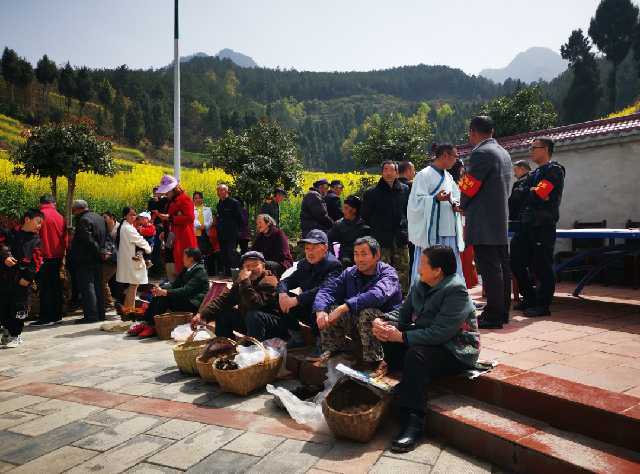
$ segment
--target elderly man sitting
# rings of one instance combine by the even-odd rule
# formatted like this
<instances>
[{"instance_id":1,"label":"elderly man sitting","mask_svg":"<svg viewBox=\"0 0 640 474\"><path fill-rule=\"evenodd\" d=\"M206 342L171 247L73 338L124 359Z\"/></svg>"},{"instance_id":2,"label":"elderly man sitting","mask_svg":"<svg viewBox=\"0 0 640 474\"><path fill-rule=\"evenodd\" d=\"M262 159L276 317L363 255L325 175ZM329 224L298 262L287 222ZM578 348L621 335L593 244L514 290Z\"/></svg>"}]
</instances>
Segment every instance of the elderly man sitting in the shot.
<instances>
[{"instance_id":1,"label":"elderly man sitting","mask_svg":"<svg viewBox=\"0 0 640 474\"><path fill-rule=\"evenodd\" d=\"M329 281L319 290L314 302L314 310L321 336L322 359L327 359L332 354L346 348L346 336L358 336L362 345L362 355L363 369L373 371L373 376L383 376L386 372L386 365L383 360L382 344L372 335L372 322L377 318L383 317L383 313L396 309L402 303L402 294L397 272L392 266L380 261L380 245L374 238L366 236L356 240L354 244L354 257L355 265L344 270L340 276Z\"/></svg>"},{"instance_id":2,"label":"elderly man sitting","mask_svg":"<svg viewBox=\"0 0 640 474\"><path fill-rule=\"evenodd\" d=\"M390 369L403 369L402 380L396 388L397 404L401 411L403 427L390 449L397 452L407 452L413 449L424 431L425 417L424 411L426 386L435 378L447 375L453 375L475 366L479 355L480 342L475 308L467 290L465 282L456 272L457 265L454 251L448 247L437 245L424 250L420 256L419 269L420 281L414 284L400 309L373 321L373 333L376 339L383 342L385 357Z\"/></svg>"},{"instance_id":3,"label":"elderly man sitting","mask_svg":"<svg viewBox=\"0 0 640 474\"><path fill-rule=\"evenodd\" d=\"M192 319L192 327L208 322L215 321L215 335L232 338L234 330L255 338L261 341L267 339L275 337L287 338L287 332L284 319L279 313L276 287L279 280L265 268L265 258L260 252L250 251L241 256L241 270L231 289L210 301L204 309Z\"/></svg>"}]
</instances>

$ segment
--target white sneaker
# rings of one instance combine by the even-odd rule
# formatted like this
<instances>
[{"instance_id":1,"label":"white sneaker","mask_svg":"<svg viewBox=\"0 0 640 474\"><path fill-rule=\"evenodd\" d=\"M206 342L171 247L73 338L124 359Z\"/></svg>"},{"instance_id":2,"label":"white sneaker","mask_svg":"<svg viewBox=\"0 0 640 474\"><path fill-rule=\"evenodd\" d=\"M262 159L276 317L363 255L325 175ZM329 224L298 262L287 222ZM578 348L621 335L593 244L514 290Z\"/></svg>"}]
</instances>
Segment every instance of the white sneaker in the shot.
<instances>
[{"instance_id":1,"label":"white sneaker","mask_svg":"<svg viewBox=\"0 0 640 474\"><path fill-rule=\"evenodd\" d=\"M10 337L8 342L6 345L7 348L16 348L20 346L24 341L21 335L19 335L15 337Z\"/></svg>"}]
</instances>

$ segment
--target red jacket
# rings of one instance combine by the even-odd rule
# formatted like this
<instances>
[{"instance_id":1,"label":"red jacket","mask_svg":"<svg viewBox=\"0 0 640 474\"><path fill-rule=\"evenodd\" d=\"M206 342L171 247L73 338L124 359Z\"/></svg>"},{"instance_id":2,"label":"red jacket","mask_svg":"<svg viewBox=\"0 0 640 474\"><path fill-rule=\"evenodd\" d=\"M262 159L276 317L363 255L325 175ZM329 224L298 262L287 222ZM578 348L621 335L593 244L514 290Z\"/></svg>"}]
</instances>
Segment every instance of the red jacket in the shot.
<instances>
[{"instance_id":1,"label":"red jacket","mask_svg":"<svg viewBox=\"0 0 640 474\"><path fill-rule=\"evenodd\" d=\"M175 269L178 274L183 268L182 254L185 248L197 248L197 243L194 230L195 211L193 201L186 193L182 192L176 196L169 204L168 213L171 220L171 229L175 236L173 250Z\"/></svg>"},{"instance_id":2,"label":"red jacket","mask_svg":"<svg viewBox=\"0 0 640 474\"><path fill-rule=\"evenodd\" d=\"M59 258L64 258L67 241L67 237L65 221L63 217L56 209L55 204L42 204L39 209L44 213L44 217L40 231L42 256L44 259Z\"/></svg>"},{"instance_id":3,"label":"red jacket","mask_svg":"<svg viewBox=\"0 0 640 474\"><path fill-rule=\"evenodd\" d=\"M149 224L137 226L137 229L140 234L145 238L154 237L156 233L156 229L154 225L150 223Z\"/></svg>"}]
</instances>

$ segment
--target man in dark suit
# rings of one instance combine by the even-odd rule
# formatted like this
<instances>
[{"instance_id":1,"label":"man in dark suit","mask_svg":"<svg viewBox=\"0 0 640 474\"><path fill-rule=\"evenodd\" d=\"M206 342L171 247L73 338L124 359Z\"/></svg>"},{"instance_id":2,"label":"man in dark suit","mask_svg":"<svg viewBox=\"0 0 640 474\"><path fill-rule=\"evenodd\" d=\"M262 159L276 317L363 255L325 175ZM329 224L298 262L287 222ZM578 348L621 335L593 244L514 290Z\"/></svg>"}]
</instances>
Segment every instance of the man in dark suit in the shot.
<instances>
[{"instance_id":1,"label":"man in dark suit","mask_svg":"<svg viewBox=\"0 0 640 474\"><path fill-rule=\"evenodd\" d=\"M90 323L105 320L105 303L102 288L102 274L103 252L105 246L107 230L103 217L89 210L87 202L83 200L75 200L72 206L72 212L76 219L75 230L70 250L78 281L79 291L81 295L84 316L75 322L79 324Z\"/></svg>"},{"instance_id":2,"label":"man in dark suit","mask_svg":"<svg viewBox=\"0 0 640 474\"><path fill-rule=\"evenodd\" d=\"M512 163L509 153L493 138L494 126L492 119L487 116L476 116L471 120L469 132L469 142L475 146L471 154L466 174L460 184L461 196L461 207L464 211L466 219L466 244L474 246L476 263L481 274L487 302L479 321L479 328L501 328L503 324L508 323L511 298L511 276L508 247L508 200L512 184Z\"/></svg>"},{"instance_id":3,"label":"man in dark suit","mask_svg":"<svg viewBox=\"0 0 640 474\"><path fill-rule=\"evenodd\" d=\"M324 198L326 204L327 210L329 216L334 222L337 221L343 217L342 209L342 205L340 197L343 191L344 187L340 180L333 180L330 185L330 189Z\"/></svg>"},{"instance_id":4,"label":"man in dark suit","mask_svg":"<svg viewBox=\"0 0 640 474\"><path fill-rule=\"evenodd\" d=\"M226 185L222 184L217 186L217 194L219 198L217 206L217 228L218 238L220 245L222 262L225 274L231 276L231 268L237 267L239 260L237 249L241 226L243 225L242 209L240 203L235 199L229 196L229 190Z\"/></svg>"}]
</instances>

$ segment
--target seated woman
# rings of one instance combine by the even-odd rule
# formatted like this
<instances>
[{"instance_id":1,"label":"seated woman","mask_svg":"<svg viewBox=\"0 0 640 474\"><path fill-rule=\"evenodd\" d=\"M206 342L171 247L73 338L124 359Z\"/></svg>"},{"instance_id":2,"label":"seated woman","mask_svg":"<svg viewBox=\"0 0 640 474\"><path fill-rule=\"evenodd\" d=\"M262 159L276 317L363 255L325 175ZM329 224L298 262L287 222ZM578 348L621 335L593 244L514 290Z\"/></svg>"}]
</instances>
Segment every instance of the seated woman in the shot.
<instances>
[{"instance_id":1,"label":"seated woman","mask_svg":"<svg viewBox=\"0 0 640 474\"><path fill-rule=\"evenodd\" d=\"M420 258L419 269L420 281L413 285L406 299L399 310L393 311L373 321L373 335L382 342L385 358L390 369L403 369L402 380L396 389L397 405L402 415L402 429L390 448L396 452L407 452L414 449L425 428L425 400L426 386L435 378L459 373L475 366L480 351L480 338L474 305L468 293L464 280L456 274L456 259L453 249L437 245L423 250Z\"/></svg>"},{"instance_id":2,"label":"seated woman","mask_svg":"<svg viewBox=\"0 0 640 474\"><path fill-rule=\"evenodd\" d=\"M371 229L360 216L361 200L358 196L350 195L345 200L342 207L342 212L344 217L335 222L332 228L328 233L329 245L330 251L334 254L333 243L336 242L340 244L339 255L336 255L345 268L353 265L354 243L357 239L371 234Z\"/></svg>"},{"instance_id":3,"label":"seated woman","mask_svg":"<svg viewBox=\"0 0 640 474\"><path fill-rule=\"evenodd\" d=\"M279 278L285 270L291 267L293 263L293 259L290 252L288 238L281 229L277 227L275 220L269 214L259 214L256 219L256 236L252 246L252 250L262 253L267 262L267 267L273 274Z\"/></svg>"},{"instance_id":4,"label":"seated woman","mask_svg":"<svg viewBox=\"0 0 640 474\"><path fill-rule=\"evenodd\" d=\"M202 262L202 252L197 248L186 248L183 252L183 260L184 268L178 275L173 283L167 288L154 287L152 290L153 298L144 314L144 322L136 324L129 329L128 335L144 338L156 335L154 324L154 316L171 311L184 311L196 314L209 288L207 272Z\"/></svg>"}]
</instances>

